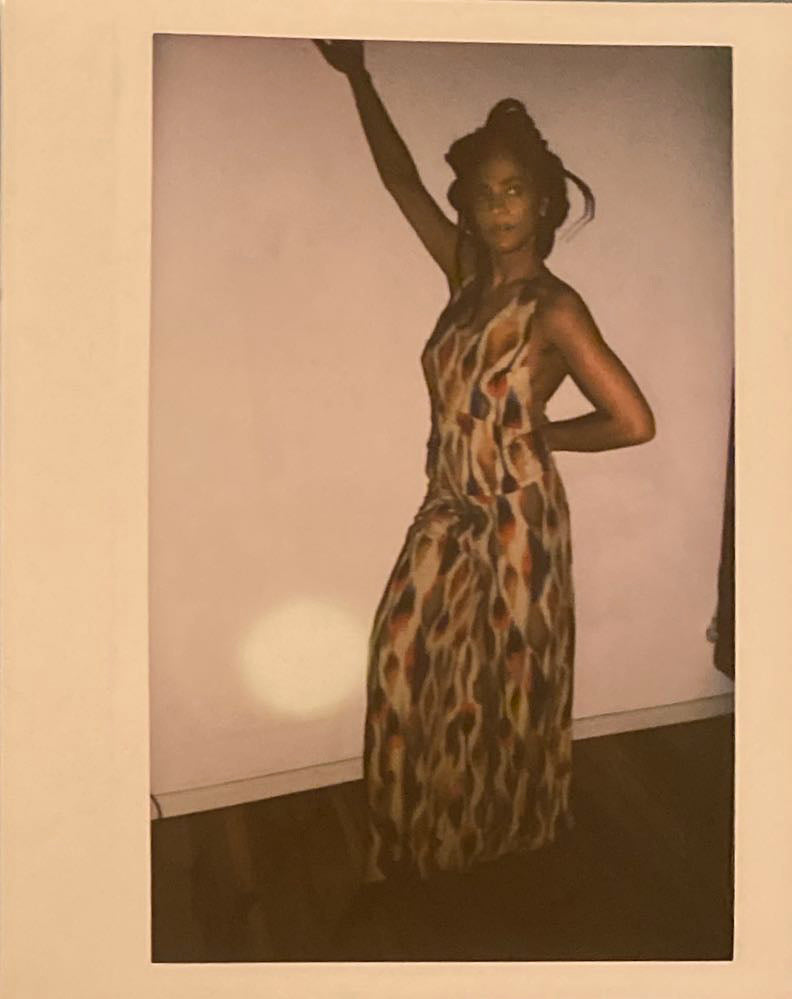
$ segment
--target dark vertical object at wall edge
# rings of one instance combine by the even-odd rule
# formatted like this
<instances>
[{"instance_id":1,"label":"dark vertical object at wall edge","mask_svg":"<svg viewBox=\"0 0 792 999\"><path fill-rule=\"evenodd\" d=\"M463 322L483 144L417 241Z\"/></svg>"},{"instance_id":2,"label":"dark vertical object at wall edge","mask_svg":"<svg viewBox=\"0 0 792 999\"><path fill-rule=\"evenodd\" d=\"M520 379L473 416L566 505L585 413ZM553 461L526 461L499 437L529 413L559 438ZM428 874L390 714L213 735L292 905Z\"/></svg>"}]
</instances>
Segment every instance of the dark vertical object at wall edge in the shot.
<instances>
[{"instance_id":1,"label":"dark vertical object at wall edge","mask_svg":"<svg viewBox=\"0 0 792 999\"><path fill-rule=\"evenodd\" d=\"M735 411L734 388L732 385L732 394L723 520L720 563L718 577L717 624L717 637L714 649L714 664L716 668L731 678L735 679L735 501L734 478L734 415Z\"/></svg>"}]
</instances>

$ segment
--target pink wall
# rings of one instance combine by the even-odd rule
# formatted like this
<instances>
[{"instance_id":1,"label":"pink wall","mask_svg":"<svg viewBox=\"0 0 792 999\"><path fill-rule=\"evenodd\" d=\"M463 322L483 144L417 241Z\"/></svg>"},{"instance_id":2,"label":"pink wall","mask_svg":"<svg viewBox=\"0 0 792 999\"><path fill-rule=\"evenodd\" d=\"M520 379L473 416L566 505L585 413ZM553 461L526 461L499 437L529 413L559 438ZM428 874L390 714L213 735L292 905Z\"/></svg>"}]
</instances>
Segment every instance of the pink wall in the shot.
<instances>
[{"instance_id":1,"label":"pink wall","mask_svg":"<svg viewBox=\"0 0 792 999\"><path fill-rule=\"evenodd\" d=\"M376 602L424 488L423 461L429 410L418 357L447 293L444 280L378 182L344 80L327 68L309 41L161 36L155 46L154 224L151 378L151 659L152 789L162 793L360 755L367 632ZM371 72L429 187L442 201L450 176L441 156L455 137L479 123L495 100L510 94L525 100L548 139L598 196L598 219L569 243L559 242L549 266L580 289L610 342L632 370L654 406L659 436L647 446L603 455L559 454L572 510L579 632L574 716L581 717L693 699L733 689L713 668L704 632L714 609L732 354L731 212L728 56L722 49L372 43L368 49ZM549 415L568 415L587 406L572 386L564 386Z\"/></svg>"}]
</instances>

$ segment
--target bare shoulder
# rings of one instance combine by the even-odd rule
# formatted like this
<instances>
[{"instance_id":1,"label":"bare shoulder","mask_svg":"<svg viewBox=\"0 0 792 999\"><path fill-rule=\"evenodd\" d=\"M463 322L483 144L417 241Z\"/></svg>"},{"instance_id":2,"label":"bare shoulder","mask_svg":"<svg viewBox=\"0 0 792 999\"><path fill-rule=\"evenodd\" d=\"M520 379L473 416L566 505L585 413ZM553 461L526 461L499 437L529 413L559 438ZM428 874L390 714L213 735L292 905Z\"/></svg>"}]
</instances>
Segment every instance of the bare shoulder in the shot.
<instances>
[{"instance_id":1,"label":"bare shoulder","mask_svg":"<svg viewBox=\"0 0 792 999\"><path fill-rule=\"evenodd\" d=\"M569 321L584 315L590 315L589 310L581 294L571 285L555 275L550 274L542 278L537 299L537 315L551 323Z\"/></svg>"},{"instance_id":2,"label":"bare shoulder","mask_svg":"<svg viewBox=\"0 0 792 999\"><path fill-rule=\"evenodd\" d=\"M542 333L552 343L567 342L571 339L599 337L599 333L588 306L580 293L571 285L551 273L541 281L535 314L536 321Z\"/></svg>"}]
</instances>

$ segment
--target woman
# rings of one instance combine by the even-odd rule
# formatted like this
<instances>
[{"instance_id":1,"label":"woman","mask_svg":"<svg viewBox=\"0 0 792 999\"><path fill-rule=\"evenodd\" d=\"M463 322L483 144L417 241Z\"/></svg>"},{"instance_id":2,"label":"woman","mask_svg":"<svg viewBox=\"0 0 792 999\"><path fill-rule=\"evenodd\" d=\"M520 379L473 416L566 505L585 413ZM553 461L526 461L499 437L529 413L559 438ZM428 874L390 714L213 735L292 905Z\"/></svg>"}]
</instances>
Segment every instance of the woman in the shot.
<instances>
[{"instance_id":1,"label":"woman","mask_svg":"<svg viewBox=\"0 0 792 999\"><path fill-rule=\"evenodd\" d=\"M371 830L364 879L374 883L401 873L425 878L439 870L465 870L475 863L547 845L574 822L570 805L574 619L569 509L552 452L608 450L649 441L655 434L652 410L628 371L604 341L581 296L544 264L569 210L567 180L572 180L584 194L587 218L593 216L594 199L588 187L551 152L519 100L500 100L482 127L454 142L445 157L456 175L448 196L458 215L456 224L447 218L424 187L412 159L373 87L359 41L316 42L328 63L348 78L370 149L382 181L449 282L451 296L420 356L431 400L432 424L426 466L429 484L377 608L370 638L364 764ZM591 413L549 423L544 407L567 375L571 377L592 405Z\"/></svg>"}]
</instances>

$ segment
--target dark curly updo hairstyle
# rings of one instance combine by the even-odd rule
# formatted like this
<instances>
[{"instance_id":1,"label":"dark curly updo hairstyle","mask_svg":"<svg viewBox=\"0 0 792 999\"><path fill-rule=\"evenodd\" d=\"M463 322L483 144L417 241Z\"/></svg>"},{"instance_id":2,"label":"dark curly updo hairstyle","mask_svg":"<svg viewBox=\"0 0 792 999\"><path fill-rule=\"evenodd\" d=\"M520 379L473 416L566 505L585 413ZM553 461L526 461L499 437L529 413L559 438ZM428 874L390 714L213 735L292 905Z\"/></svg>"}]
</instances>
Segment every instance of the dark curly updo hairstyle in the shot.
<instances>
[{"instance_id":1,"label":"dark curly updo hairstyle","mask_svg":"<svg viewBox=\"0 0 792 999\"><path fill-rule=\"evenodd\" d=\"M539 198L547 205L540 219L537 248L542 260L552 251L557 231L567 218L570 207L566 180L571 180L581 191L584 201L584 212L577 225L583 225L594 217L595 199L588 185L565 168L560 158L550 149L521 101L513 98L506 98L498 102L489 113L484 125L455 141L444 156L456 175L448 191L448 200L458 214L457 279L461 270L460 251L464 237L470 238L477 250L477 275L483 283L489 266L489 257L473 225L471 207L468 202L468 186L474 172L485 159L494 154L506 152L514 157L533 178Z\"/></svg>"}]
</instances>

